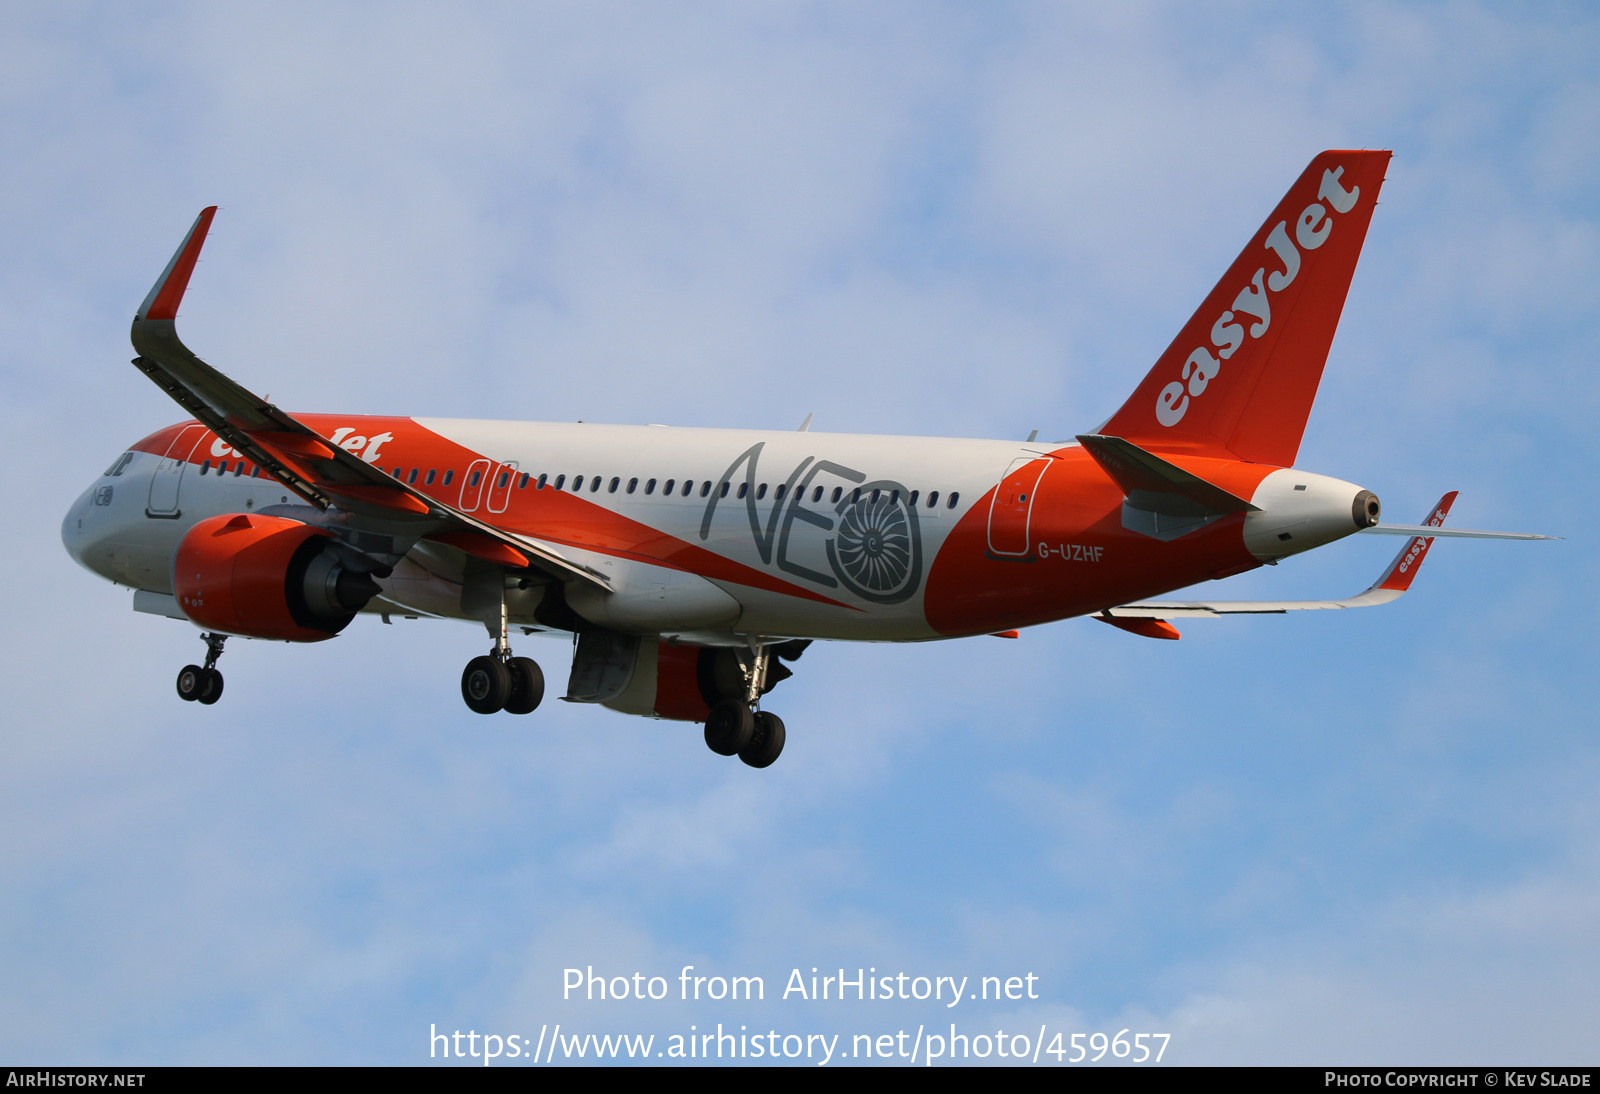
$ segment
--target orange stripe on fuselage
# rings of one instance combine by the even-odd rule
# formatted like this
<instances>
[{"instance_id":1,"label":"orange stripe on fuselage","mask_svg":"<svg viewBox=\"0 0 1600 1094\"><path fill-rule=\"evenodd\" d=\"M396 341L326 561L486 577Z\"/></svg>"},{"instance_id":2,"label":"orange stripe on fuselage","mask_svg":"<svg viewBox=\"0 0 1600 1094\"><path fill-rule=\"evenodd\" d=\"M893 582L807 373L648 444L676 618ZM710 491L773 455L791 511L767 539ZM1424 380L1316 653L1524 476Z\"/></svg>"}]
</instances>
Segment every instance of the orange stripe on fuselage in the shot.
<instances>
[{"instance_id":1,"label":"orange stripe on fuselage","mask_svg":"<svg viewBox=\"0 0 1600 1094\"><path fill-rule=\"evenodd\" d=\"M411 418L316 414L294 416L311 429L383 470L438 469L439 477L430 487L420 477L414 488L447 505L459 508L464 491L471 489L479 499L471 515L507 531L556 544L571 546L855 611L861 610L689 543L565 490L508 487L506 511L494 514L486 509L499 467L493 460L478 487L468 488L464 478L471 463L489 458L419 425ZM133 449L164 456L175 435L191 421L166 428L139 442ZM215 436L208 431L194 449L192 463L210 457ZM375 460L370 449L372 438L390 436L378 443ZM445 470L456 471L449 487L442 484ZM339 430L347 430L339 442L332 439Z\"/></svg>"}]
</instances>

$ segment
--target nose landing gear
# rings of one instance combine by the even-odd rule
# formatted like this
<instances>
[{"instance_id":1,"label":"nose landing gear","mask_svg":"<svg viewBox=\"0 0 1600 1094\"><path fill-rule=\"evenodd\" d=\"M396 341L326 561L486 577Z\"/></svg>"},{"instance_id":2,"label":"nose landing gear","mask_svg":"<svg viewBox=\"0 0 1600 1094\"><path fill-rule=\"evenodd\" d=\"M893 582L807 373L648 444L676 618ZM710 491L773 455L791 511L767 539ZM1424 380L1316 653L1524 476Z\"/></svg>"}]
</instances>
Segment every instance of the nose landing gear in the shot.
<instances>
[{"instance_id":1,"label":"nose landing gear","mask_svg":"<svg viewBox=\"0 0 1600 1094\"><path fill-rule=\"evenodd\" d=\"M228 636L207 632L200 635L207 645L207 651L203 666L186 665L177 676L176 687L179 697L186 701L197 701L207 706L216 703L222 694L224 685L222 674L214 667L223 652L224 644Z\"/></svg>"}]
</instances>

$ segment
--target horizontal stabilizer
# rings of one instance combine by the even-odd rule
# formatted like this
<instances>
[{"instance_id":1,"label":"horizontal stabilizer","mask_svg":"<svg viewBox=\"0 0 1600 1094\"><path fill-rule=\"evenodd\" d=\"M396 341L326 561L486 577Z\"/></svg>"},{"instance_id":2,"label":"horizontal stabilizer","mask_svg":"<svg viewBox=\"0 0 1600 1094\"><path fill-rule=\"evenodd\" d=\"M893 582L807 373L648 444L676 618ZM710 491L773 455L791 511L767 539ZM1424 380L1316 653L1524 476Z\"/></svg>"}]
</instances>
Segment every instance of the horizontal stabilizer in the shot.
<instances>
[{"instance_id":1,"label":"horizontal stabilizer","mask_svg":"<svg viewBox=\"0 0 1600 1094\"><path fill-rule=\"evenodd\" d=\"M1380 524L1360 529L1360 534L1395 535L1403 535L1414 536L1420 534L1448 538L1468 538L1514 540L1558 540L1563 538L1530 533L1518 533L1461 529L1429 529L1424 526Z\"/></svg>"},{"instance_id":2,"label":"horizontal stabilizer","mask_svg":"<svg viewBox=\"0 0 1600 1094\"><path fill-rule=\"evenodd\" d=\"M1453 491L1441 498L1421 525L1413 526L1420 535L1414 535L1369 588L1358 595L1337 600L1261 601L1139 602L1106 609L1095 617L1118 626L1118 621L1157 621L1178 618L1199 618L1245 614L1279 614L1303 610L1335 610L1379 605L1392 602L1408 590L1436 536L1444 534L1440 529L1458 493Z\"/></svg>"},{"instance_id":3,"label":"horizontal stabilizer","mask_svg":"<svg viewBox=\"0 0 1600 1094\"><path fill-rule=\"evenodd\" d=\"M1259 511L1257 506L1121 438L1087 433L1076 438L1084 448L1124 492L1130 505L1136 508L1172 516L1194 516Z\"/></svg>"}]
</instances>

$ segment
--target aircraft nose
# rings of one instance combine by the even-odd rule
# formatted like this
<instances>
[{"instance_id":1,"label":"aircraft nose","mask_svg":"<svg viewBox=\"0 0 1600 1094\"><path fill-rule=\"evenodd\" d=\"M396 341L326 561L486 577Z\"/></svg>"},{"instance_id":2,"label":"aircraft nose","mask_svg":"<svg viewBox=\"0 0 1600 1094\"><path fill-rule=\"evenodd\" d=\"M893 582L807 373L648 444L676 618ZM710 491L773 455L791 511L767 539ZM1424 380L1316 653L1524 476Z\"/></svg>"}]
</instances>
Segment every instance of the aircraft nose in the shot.
<instances>
[{"instance_id":1,"label":"aircraft nose","mask_svg":"<svg viewBox=\"0 0 1600 1094\"><path fill-rule=\"evenodd\" d=\"M62 542L69 555L80 565L92 569L85 560L86 551L96 537L92 519L93 503L98 483L85 490L68 509L61 526Z\"/></svg>"}]
</instances>

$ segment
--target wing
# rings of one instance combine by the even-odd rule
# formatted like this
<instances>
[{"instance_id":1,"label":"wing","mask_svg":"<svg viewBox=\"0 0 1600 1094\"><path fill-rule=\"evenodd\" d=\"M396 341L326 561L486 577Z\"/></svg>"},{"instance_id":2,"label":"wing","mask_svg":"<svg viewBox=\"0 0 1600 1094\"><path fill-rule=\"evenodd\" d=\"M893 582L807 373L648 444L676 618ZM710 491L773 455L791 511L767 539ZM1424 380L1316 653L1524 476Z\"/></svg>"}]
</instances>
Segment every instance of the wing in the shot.
<instances>
[{"instance_id":1,"label":"wing","mask_svg":"<svg viewBox=\"0 0 1600 1094\"><path fill-rule=\"evenodd\" d=\"M428 496L326 440L304 424L255 395L194 355L178 337L174 319L217 208L204 209L134 316L130 338L139 356L132 361L176 402L226 442L319 510L338 510L353 529L379 531L402 541L427 537L459 548L472 555L515 568L536 568L562 580L577 578L609 591L609 583L601 574L566 558L547 546L498 528Z\"/></svg>"},{"instance_id":2,"label":"wing","mask_svg":"<svg viewBox=\"0 0 1600 1094\"><path fill-rule=\"evenodd\" d=\"M1178 638L1178 631L1169 626L1158 632L1149 623L1177 618L1203 618L1240 614L1283 614L1291 611L1342 609L1381 605L1395 600L1408 590L1429 550L1459 493L1453 490L1442 497L1422 524L1411 527L1427 534L1413 535L1373 584L1361 593L1339 600L1283 601L1138 602L1111 608L1097 614L1095 618L1130 631L1151 637ZM1546 537L1519 536L1515 538L1552 538ZM1481 535L1499 535L1494 533L1477 533Z\"/></svg>"}]
</instances>

